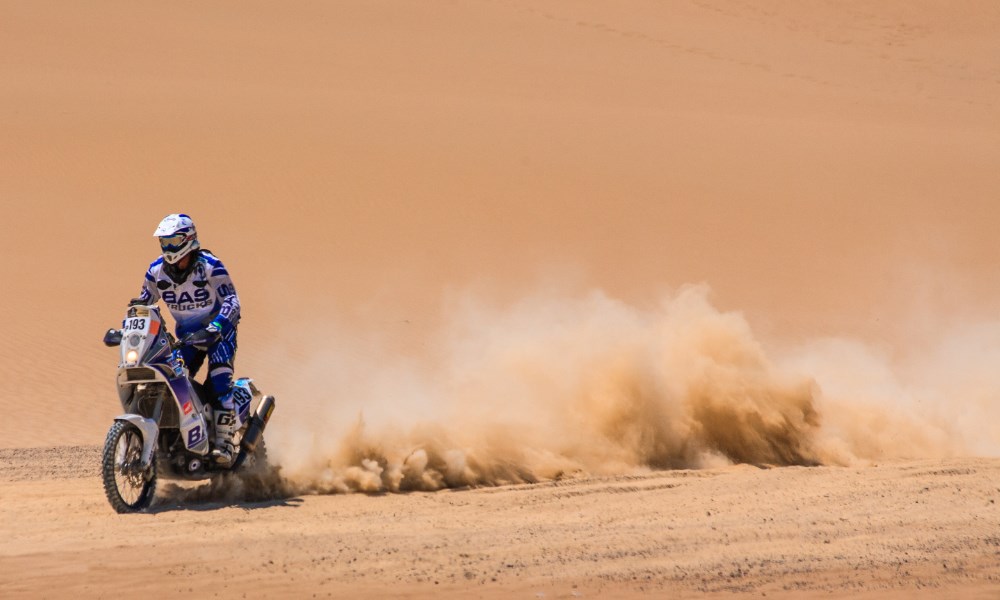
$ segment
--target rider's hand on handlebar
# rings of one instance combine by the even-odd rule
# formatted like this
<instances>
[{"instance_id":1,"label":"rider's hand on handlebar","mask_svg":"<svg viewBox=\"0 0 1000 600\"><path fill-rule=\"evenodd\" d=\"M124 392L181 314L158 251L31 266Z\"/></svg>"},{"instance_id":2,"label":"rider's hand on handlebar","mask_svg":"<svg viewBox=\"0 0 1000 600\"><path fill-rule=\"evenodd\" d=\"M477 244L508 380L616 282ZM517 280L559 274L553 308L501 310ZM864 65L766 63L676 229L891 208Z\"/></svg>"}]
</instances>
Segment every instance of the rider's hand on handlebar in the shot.
<instances>
[{"instance_id":1,"label":"rider's hand on handlebar","mask_svg":"<svg viewBox=\"0 0 1000 600\"><path fill-rule=\"evenodd\" d=\"M214 319L205 329L205 333L206 331L209 339L210 339L212 344L216 343L222 339L226 330L225 323L224 323L218 319Z\"/></svg>"},{"instance_id":2,"label":"rider's hand on handlebar","mask_svg":"<svg viewBox=\"0 0 1000 600\"><path fill-rule=\"evenodd\" d=\"M203 329L187 334L179 341L178 346L191 346L207 348L218 342L222 337L223 325L217 321L214 321Z\"/></svg>"}]
</instances>

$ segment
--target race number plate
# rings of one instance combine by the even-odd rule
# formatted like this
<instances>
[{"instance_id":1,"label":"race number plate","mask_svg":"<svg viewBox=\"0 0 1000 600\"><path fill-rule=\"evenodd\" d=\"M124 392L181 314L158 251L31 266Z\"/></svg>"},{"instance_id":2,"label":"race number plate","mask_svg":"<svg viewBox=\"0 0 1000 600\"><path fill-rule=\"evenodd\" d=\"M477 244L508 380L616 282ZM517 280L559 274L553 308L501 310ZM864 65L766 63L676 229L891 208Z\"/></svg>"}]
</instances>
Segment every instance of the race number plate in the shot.
<instances>
[{"instance_id":1,"label":"race number plate","mask_svg":"<svg viewBox=\"0 0 1000 600\"><path fill-rule=\"evenodd\" d=\"M133 317L131 318L126 318L124 322L123 331L125 333L146 333L149 327L149 317Z\"/></svg>"}]
</instances>

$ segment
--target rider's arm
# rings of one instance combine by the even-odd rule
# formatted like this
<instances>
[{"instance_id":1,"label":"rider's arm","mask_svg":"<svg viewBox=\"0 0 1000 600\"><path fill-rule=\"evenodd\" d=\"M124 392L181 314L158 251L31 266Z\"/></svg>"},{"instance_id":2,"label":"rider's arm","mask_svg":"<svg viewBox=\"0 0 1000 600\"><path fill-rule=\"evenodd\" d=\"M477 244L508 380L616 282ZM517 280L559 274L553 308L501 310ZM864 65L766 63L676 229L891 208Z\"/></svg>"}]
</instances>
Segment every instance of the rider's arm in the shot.
<instances>
[{"instance_id":1,"label":"rider's arm","mask_svg":"<svg viewBox=\"0 0 1000 600\"><path fill-rule=\"evenodd\" d=\"M240 302L231 278L221 261L216 261L212 268L209 280L219 296L221 304L218 314L214 320L226 325L235 326L240 318Z\"/></svg>"},{"instance_id":2,"label":"rider's arm","mask_svg":"<svg viewBox=\"0 0 1000 600\"><path fill-rule=\"evenodd\" d=\"M150 265L145 275L140 295L132 302L138 301L138 303L149 305L154 303L159 300L160 296L152 270L156 262Z\"/></svg>"}]
</instances>

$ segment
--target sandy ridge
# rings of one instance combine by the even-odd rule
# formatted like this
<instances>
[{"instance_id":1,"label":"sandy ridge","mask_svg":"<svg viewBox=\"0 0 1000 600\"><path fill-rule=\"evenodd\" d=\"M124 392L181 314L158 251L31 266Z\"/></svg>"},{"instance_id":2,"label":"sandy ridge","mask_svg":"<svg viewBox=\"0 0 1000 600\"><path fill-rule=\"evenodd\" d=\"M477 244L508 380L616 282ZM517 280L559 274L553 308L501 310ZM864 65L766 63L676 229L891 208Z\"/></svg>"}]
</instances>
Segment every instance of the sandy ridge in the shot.
<instances>
[{"instance_id":1,"label":"sandy ridge","mask_svg":"<svg viewBox=\"0 0 1000 600\"><path fill-rule=\"evenodd\" d=\"M0 448L0 481L9 482L98 477L100 468L100 446L59 446L55 447L21 448Z\"/></svg>"}]
</instances>

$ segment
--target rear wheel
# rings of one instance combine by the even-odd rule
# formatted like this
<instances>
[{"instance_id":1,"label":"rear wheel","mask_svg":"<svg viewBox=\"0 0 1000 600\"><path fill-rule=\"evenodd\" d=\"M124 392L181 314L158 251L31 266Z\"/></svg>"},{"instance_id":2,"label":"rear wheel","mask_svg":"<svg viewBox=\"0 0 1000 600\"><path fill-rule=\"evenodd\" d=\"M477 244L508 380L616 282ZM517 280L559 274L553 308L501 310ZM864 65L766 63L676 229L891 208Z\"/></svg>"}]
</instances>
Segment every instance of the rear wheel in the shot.
<instances>
[{"instance_id":1,"label":"rear wheel","mask_svg":"<svg viewBox=\"0 0 1000 600\"><path fill-rule=\"evenodd\" d=\"M142 467L142 451L143 443L142 434L136 426L126 421L116 421L108 432L102 455L102 476L105 492L111 506L119 513L137 512L147 508L155 495L156 475L155 456L147 470Z\"/></svg>"},{"instance_id":2,"label":"rear wheel","mask_svg":"<svg viewBox=\"0 0 1000 600\"><path fill-rule=\"evenodd\" d=\"M245 467L250 471L256 473L261 473L266 471L268 466L267 459L267 452L264 438L262 434L254 452L246 459Z\"/></svg>"},{"instance_id":3,"label":"rear wheel","mask_svg":"<svg viewBox=\"0 0 1000 600\"><path fill-rule=\"evenodd\" d=\"M236 471L259 474L267 470L267 453L263 435L261 435L254 451L250 452L244 448L240 448L236 459L231 471Z\"/></svg>"}]
</instances>

